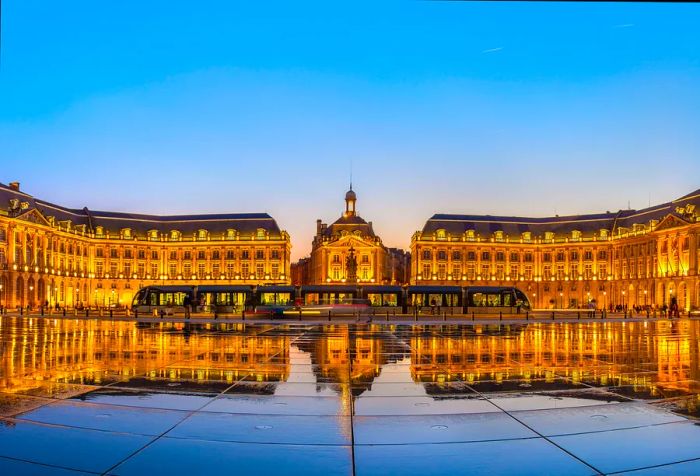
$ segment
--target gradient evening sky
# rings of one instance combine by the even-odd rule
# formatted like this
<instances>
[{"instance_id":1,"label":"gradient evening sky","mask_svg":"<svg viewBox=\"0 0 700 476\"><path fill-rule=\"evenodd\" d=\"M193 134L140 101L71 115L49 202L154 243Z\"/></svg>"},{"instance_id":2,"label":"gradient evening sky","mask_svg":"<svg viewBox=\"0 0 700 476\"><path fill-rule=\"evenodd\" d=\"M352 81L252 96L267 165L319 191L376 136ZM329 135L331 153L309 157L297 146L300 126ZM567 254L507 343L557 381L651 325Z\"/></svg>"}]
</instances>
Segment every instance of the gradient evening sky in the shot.
<instances>
[{"instance_id":1,"label":"gradient evening sky","mask_svg":"<svg viewBox=\"0 0 700 476\"><path fill-rule=\"evenodd\" d=\"M267 211L292 235L294 259L309 253L316 217L329 223L340 216L352 161L359 213L373 224L386 245L408 248L411 236L434 213L518 214L534 216L606 211L668 201L700 187L700 4L380 2L283 2L9 0L3 2L0 83L0 182L21 181L24 192L70 207L162 214Z\"/></svg>"}]
</instances>

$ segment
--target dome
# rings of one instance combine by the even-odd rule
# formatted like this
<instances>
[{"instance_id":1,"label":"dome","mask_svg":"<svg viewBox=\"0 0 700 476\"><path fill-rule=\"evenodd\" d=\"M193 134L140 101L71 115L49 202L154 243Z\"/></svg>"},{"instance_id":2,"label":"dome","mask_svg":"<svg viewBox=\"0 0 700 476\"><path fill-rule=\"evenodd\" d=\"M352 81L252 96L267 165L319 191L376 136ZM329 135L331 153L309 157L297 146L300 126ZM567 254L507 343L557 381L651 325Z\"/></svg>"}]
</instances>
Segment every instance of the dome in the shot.
<instances>
[{"instance_id":1,"label":"dome","mask_svg":"<svg viewBox=\"0 0 700 476\"><path fill-rule=\"evenodd\" d=\"M345 200L356 200L356 196L355 192L351 189L346 193L345 198Z\"/></svg>"}]
</instances>

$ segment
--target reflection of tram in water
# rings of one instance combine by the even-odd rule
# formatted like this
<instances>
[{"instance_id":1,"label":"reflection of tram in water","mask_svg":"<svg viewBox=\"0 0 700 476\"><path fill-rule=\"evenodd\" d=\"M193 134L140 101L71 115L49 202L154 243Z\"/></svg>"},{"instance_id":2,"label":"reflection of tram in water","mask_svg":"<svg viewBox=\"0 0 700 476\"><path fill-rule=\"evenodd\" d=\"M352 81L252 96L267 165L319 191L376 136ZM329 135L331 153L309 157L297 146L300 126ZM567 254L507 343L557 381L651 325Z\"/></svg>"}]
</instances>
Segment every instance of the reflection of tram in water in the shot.
<instances>
[{"instance_id":1,"label":"reflection of tram in water","mask_svg":"<svg viewBox=\"0 0 700 476\"><path fill-rule=\"evenodd\" d=\"M389 311L393 313L447 312L452 314L469 313L511 313L530 309L531 305L525 293L516 287L488 286L429 286L419 285L406 287L385 285L309 285L305 286L271 285L252 286L248 285L218 285L148 286L139 290L133 299L133 310L143 313L164 312L168 314L184 311L188 304L192 312L226 313L255 312L280 315L289 311L300 311L312 314L330 313L335 314L366 312L374 313Z\"/></svg>"}]
</instances>

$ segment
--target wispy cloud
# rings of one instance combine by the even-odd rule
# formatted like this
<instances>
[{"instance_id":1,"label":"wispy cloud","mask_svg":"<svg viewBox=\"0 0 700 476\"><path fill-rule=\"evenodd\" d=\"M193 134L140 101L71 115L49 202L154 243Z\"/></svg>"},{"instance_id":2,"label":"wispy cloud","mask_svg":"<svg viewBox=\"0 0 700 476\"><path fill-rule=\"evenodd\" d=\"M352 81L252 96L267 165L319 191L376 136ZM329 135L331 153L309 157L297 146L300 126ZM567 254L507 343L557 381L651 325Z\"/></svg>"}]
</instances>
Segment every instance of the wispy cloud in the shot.
<instances>
[{"instance_id":1,"label":"wispy cloud","mask_svg":"<svg viewBox=\"0 0 700 476\"><path fill-rule=\"evenodd\" d=\"M493 53L503 50L503 47L495 47L497 48L493 48L484 50L481 52L482 54Z\"/></svg>"},{"instance_id":2,"label":"wispy cloud","mask_svg":"<svg viewBox=\"0 0 700 476\"><path fill-rule=\"evenodd\" d=\"M635 24L631 23L628 23L624 24L619 24L614 26L614 28L630 28L635 26Z\"/></svg>"}]
</instances>

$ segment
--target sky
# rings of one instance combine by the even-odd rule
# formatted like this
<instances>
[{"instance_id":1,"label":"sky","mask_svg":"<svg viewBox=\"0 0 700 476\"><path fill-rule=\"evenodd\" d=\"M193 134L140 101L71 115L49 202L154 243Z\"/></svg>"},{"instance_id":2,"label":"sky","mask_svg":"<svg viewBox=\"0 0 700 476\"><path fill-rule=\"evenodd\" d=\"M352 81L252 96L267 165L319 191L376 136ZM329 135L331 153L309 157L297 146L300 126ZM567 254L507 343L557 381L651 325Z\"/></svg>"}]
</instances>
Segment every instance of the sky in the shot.
<instances>
[{"instance_id":1,"label":"sky","mask_svg":"<svg viewBox=\"0 0 700 476\"><path fill-rule=\"evenodd\" d=\"M546 3L389 1L379 2L83 1L9 0L2 2L0 58L0 182L20 181L27 194L69 207L159 214L269 212L292 237L293 260L309 254L317 217L330 224L341 215L351 173L359 215L371 222L386 245L409 248L411 236L435 213L550 216L635 208L666 202L700 187L700 4Z\"/></svg>"}]
</instances>

